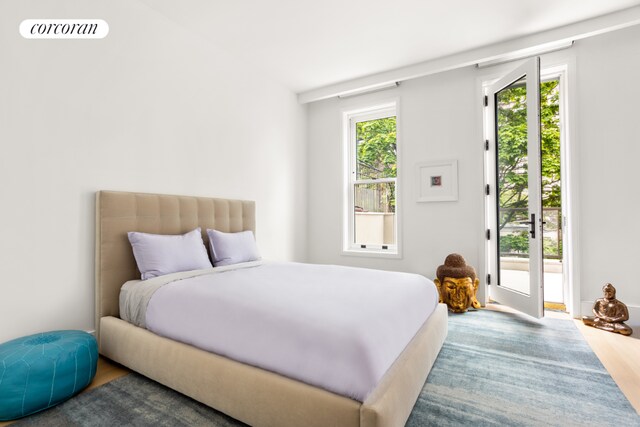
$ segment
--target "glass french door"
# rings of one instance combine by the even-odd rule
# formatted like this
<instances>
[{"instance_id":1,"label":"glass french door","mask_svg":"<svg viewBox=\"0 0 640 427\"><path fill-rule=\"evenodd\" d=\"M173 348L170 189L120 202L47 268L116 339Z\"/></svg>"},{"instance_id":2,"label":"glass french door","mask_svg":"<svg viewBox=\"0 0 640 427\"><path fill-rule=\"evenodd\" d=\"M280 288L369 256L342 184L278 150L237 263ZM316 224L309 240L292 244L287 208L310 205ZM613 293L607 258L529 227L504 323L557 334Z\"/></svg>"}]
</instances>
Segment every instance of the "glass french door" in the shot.
<instances>
[{"instance_id":1,"label":"glass french door","mask_svg":"<svg viewBox=\"0 0 640 427\"><path fill-rule=\"evenodd\" d=\"M488 180L492 196L489 201L491 223L489 229L490 274L492 279L490 293L492 299L537 318L542 317L544 309L541 180L540 117L540 91L539 58L532 58L491 85L487 93L488 108L489 176L494 178Z\"/></svg>"}]
</instances>

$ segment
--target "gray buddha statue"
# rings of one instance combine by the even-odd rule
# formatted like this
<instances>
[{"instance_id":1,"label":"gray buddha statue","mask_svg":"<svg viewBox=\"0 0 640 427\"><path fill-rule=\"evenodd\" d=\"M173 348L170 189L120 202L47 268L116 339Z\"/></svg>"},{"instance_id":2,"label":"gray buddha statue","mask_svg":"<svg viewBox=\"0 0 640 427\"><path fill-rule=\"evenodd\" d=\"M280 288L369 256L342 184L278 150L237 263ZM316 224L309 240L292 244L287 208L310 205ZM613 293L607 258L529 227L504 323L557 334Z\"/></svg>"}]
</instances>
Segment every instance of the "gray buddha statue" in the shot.
<instances>
[{"instance_id":1,"label":"gray buddha statue","mask_svg":"<svg viewBox=\"0 0 640 427\"><path fill-rule=\"evenodd\" d=\"M616 299L616 289L612 284L608 283L602 289L605 296L596 300L593 309L594 316L584 316L582 320L585 325L592 326L604 330L625 335L632 335L632 329L623 322L629 320L629 314L626 305L620 301Z\"/></svg>"}]
</instances>

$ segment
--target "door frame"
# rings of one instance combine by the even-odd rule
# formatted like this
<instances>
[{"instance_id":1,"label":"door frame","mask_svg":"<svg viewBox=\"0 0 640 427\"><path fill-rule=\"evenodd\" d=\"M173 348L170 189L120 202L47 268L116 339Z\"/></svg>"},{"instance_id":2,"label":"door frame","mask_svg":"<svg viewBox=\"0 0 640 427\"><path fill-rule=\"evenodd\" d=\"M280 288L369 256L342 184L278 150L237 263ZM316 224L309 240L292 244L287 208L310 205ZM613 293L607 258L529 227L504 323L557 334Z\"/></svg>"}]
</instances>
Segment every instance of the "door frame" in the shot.
<instances>
[{"instance_id":1,"label":"door frame","mask_svg":"<svg viewBox=\"0 0 640 427\"><path fill-rule=\"evenodd\" d=\"M563 213L565 224L563 231L563 289L567 310L572 317L577 318L581 316L580 257L579 214L579 154L577 123L577 116L576 59L571 51L562 51L541 56L540 75L541 81L553 76L559 76L561 80L560 108L561 120L561 172ZM478 152L482 151L483 173L483 187L477 189L484 192L486 184L494 185L495 177L488 177L488 157L484 148L488 117L487 110L482 102L488 86L523 61L518 61L486 68L480 70L476 82L478 104L477 115L477 131L481 141L478 145ZM478 234L479 243L479 275L481 283L477 298L484 305L489 302L489 292L486 275L490 272L489 246L486 237L486 231L495 219L492 215L488 198L484 196L484 209L480 221L482 232Z\"/></svg>"}]
</instances>

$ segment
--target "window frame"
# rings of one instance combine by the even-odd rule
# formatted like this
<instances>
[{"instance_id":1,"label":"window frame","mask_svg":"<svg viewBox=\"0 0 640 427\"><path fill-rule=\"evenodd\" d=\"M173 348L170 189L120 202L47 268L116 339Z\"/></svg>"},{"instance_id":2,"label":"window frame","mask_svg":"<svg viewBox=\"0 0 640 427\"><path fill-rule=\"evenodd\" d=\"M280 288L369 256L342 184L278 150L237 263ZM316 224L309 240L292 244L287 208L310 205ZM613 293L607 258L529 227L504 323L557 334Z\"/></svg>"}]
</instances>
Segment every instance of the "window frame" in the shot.
<instances>
[{"instance_id":1,"label":"window frame","mask_svg":"<svg viewBox=\"0 0 640 427\"><path fill-rule=\"evenodd\" d=\"M360 108L343 111L343 130L344 166L343 170L344 182L343 227L343 233L342 254L359 256L393 258L401 258L401 223L400 219L401 205L400 177L401 171L401 157L399 104L398 99L369 105ZM371 184L393 182L395 186L395 209L394 222L396 243L394 245L368 244L364 247L354 241L355 225L355 193L354 189L356 184ZM396 163L397 173L395 178L368 179L357 179L357 158L356 123L384 118L396 116Z\"/></svg>"}]
</instances>

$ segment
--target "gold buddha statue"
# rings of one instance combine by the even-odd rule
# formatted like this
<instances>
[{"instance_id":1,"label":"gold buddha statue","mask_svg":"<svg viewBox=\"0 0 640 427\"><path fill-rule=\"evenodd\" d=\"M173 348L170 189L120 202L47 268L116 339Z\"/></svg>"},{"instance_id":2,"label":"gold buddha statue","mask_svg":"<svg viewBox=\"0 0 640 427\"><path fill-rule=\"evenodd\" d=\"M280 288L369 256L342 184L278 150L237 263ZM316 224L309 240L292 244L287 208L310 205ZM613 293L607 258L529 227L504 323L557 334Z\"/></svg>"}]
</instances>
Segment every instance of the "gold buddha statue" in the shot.
<instances>
[{"instance_id":1,"label":"gold buddha statue","mask_svg":"<svg viewBox=\"0 0 640 427\"><path fill-rule=\"evenodd\" d=\"M585 325L592 326L604 330L625 335L632 335L632 329L623 322L629 320L629 314L626 305L620 301L616 299L616 289L612 284L608 283L602 289L605 296L596 300L593 307L594 316L584 316L582 320Z\"/></svg>"},{"instance_id":2,"label":"gold buddha statue","mask_svg":"<svg viewBox=\"0 0 640 427\"><path fill-rule=\"evenodd\" d=\"M445 260L444 265L439 266L436 272L437 277L434 281L438 289L439 295L439 302L446 303L450 311L457 313L462 313L467 311L469 307L480 308L481 306L476 297L479 284L479 280L476 276L475 269L471 266L467 265L465 259L459 254L449 254Z\"/></svg>"}]
</instances>

